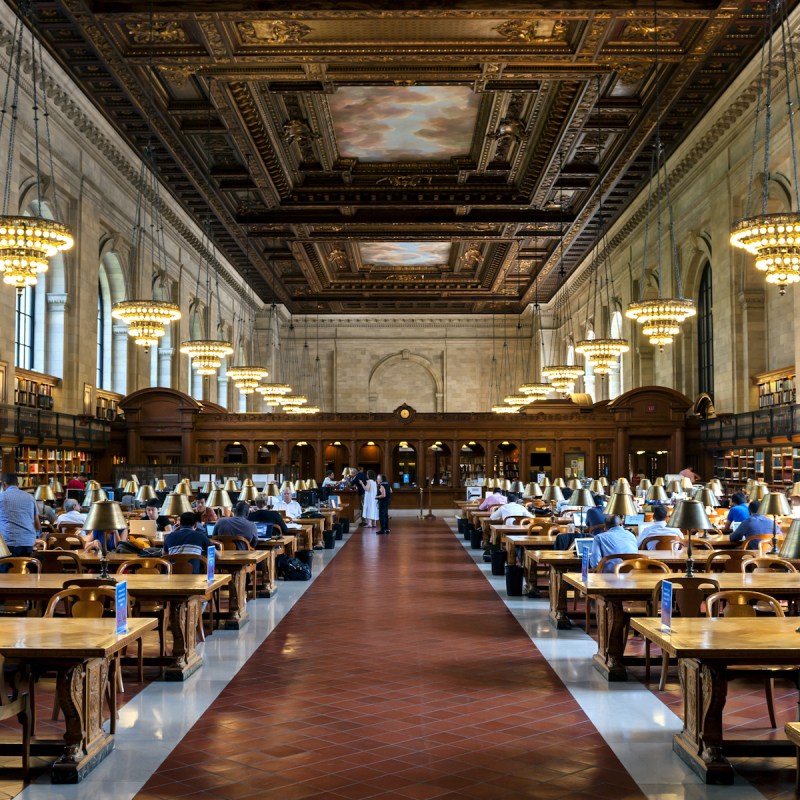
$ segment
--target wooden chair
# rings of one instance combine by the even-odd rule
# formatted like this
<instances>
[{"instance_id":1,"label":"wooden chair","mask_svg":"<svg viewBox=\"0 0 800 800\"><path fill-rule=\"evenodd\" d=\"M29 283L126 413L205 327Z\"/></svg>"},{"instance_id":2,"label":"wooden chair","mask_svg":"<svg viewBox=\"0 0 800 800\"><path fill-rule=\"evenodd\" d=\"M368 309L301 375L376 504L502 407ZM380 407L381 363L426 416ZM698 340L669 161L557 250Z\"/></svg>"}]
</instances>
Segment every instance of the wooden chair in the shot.
<instances>
[{"instance_id":1,"label":"wooden chair","mask_svg":"<svg viewBox=\"0 0 800 800\"><path fill-rule=\"evenodd\" d=\"M222 550L235 551L252 551L253 549L248 540L241 536L222 536L218 537L211 537L211 541L219 544ZM244 568L250 590L250 599L256 599L256 564L251 564Z\"/></svg>"},{"instance_id":2,"label":"wooden chair","mask_svg":"<svg viewBox=\"0 0 800 800\"><path fill-rule=\"evenodd\" d=\"M59 533L52 533L46 539L47 545L49 549L58 549L78 551L84 549L84 542L77 534Z\"/></svg>"},{"instance_id":3,"label":"wooden chair","mask_svg":"<svg viewBox=\"0 0 800 800\"><path fill-rule=\"evenodd\" d=\"M764 533L762 534L754 534L744 539L741 545L741 549L749 549L758 552L762 543L768 543L769 547L771 547L772 537L772 533ZM779 528L777 536L778 539L783 539L782 535ZM751 548L750 545L754 542L758 543L755 548Z\"/></svg>"},{"instance_id":4,"label":"wooden chair","mask_svg":"<svg viewBox=\"0 0 800 800\"><path fill-rule=\"evenodd\" d=\"M29 776L30 743L33 727L33 722L29 691L21 691L25 681L25 668L14 669L11 664L7 669L5 658L0 655L0 721L16 716L22 727L22 772L24 777Z\"/></svg>"},{"instance_id":5,"label":"wooden chair","mask_svg":"<svg viewBox=\"0 0 800 800\"><path fill-rule=\"evenodd\" d=\"M673 612L680 617L698 617L702 615L702 606L707 594L719 591L719 582L709 577L695 577L671 576L669 580L673 587ZM662 587L663 581L660 581L654 589L651 597L649 611L650 615L658 615L661 604ZM662 652L662 662L658 689L663 691L666 681L669 664L669 657L666 652ZM648 682L650 678L650 640L645 640L645 677Z\"/></svg>"},{"instance_id":6,"label":"wooden chair","mask_svg":"<svg viewBox=\"0 0 800 800\"><path fill-rule=\"evenodd\" d=\"M163 557L171 563L173 574L198 574L195 568L198 563L200 567L199 574L206 574L207 570L207 560L205 556L185 553L166 555ZM213 596L210 615L212 633L216 624L214 610L219 605ZM202 613L198 622L197 632L201 641L205 641L205 631L203 627Z\"/></svg>"},{"instance_id":7,"label":"wooden chair","mask_svg":"<svg viewBox=\"0 0 800 800\"><path fill-rule=\"evenodd\" d=\"M640 571L654 573L670 574L671 570L666 564L658 560L640 557L622 561L614 567L614 574L618 575L635 571ZM623 603L623 610L626 616L624 641L627 642L630 616L650 616L650 601L628 601Z\"/></svg>"},{"instance_id":8,"label":"wooden chair","mask_svg":"<svg viewBox=\"0 0 800 800\"><path fill-rule=\"evenodd\" d=\"M646 537L642 544L642 549L658 551L672 551L674 543L684 544L682 537L672 534L660 534Z\"/></svg>"},{"instance_id":9,"label":"wooden chair","mask_svg":"<svg viewBox=\"0 0 800 800\"><path fill-rule=\"evenodd\" d=\"M90 618L115 617L116 589L109 585L105 585L98 579L83 579L100 585L88 586L75 586L63 589L50 598L44 613L44 617L56 617L55 611L61 603L65 604L66 616L77 618ZM110 733L115 734L117 714L117 695L119 664L119 656L115 656L110 662L110 672L107 689L107 698L110 714ZM54 701L52 719L56 720L59 714L58 697ZM31 691L32 703L35 702L33 692Z\"/></svg>"},{"instance_id":10,"label":"wooden chair","mask_svg":"<svg viewBox=\"0 0 800 800\"><path fill-rule=\"evenodd\" d=\"M764 593L753 591L730 590L717 592L706 599L707 613L709 617L725 617L748 618L770 613L778 617L785 617L781 604L774 598ZM799 667L793 666L728 666L728 671L760 675L764 678L766 699L769 717L772 728L777 727L774 709L774 674L779 673L797 673Z\"/></svg>"},{"instance_id":11,"label":"wooden chair","mask_svg":"<svg viewBox=\"0 0 800 800\"><path fill-rule=\"evenodd\" d=\"M755 557L748 560L743 561L741 565L741 571L744 573L773 573L777 572L786 573L794 573L798 571L791 562L780 558L772 557Z\"/></svg>"},{"instance_id":12,"label":"wooden chair","mask_svg":"<svg viewBox=\"0 0 800 800\"><path fill-rule=\"evenodd\" d=\"M756 556L755 551L733 549L731 550L713 550L707 555L705 566L705 571L712 572L740 573L742 562Z\"/></svg>"},{"instance_id":13,"label":"wooden chair","mask_svg":"<svg viewBox=\"0 0 800 800\"><path fill-rule=\"evenodd\" d=\"M79 523L68 523L64 522L56 525L56 535L74 535L80 532L83 528L83 524Z\"/></svg>"},{"instance_id":14,"label":"wooden chair","mask_svg":"<svg viewBox=\"0 0 800 800\"><path fill-rule=\"evenodd\" d=\"M531 517L524 517L519 520L519 525L524 528L527 528L530 532L534 525L535 519ZM535 535L534 533L530 535Z\"/></svg>"},{"instance_id":15,"label":"wooden chair","mask_svg":"<svg viewBox=\"0 0 800 800\"><path fill-rule=\"evenodd\" d=\"M630 560L641 558L638 553L610 554L603 557L593 571L597 573L603 572L606 563L614 559ZM585 619L585 631L588 633L590 629L591 617L591 600L587 594L586 598Z\"/></svg>"},{"instance_id":16,"label":"wooden chair","mask_svg":"<svg viewBox=\"0 0 800 800\"><path fill-rule=\"evenodd\" d=\"M0 571L9 574L29 574L34 573L38 574L42 572L42 564L36 557L7 557L0 560ZM32 608L39 606L36 601L11 601L0 603L0 615L7 616L23 616L28 614Z\"/></svg>"},{"instance_id":17,"label":"wooden chair","mask_svg":"<svg viewBox=\"0 0 800 800\"><path fill-rule=\"evenodd\" d=\"M139 600L134 597L132 601L133 616L155 616L158 622L159 650L160 656L164 657L166 653L166 622L169 616L169 602L165 600ZM119 565L116 575L135 574L172 574L172 564L165 558L139 558L126 561ZM143 671L140 675L140 681L143 681Z\"/></svg>"},{"instance_id":18,"label":"wooden chair","mask_svg":"<svg viewBox=\"0 0 800 800\"><path fill-rule=\"evenodd\" d=\"M692 541L692 546L693 552L700 551L709 552L714 550L713 545L709 542L701 540L697 540L693 538ZM682 550L687 550L687 545L685 539L682 542Z\"/></svg>"},{"instance_id":19,"label":"wooden chair","mask_svg":"<svg viewBox=\"0 0 800 800\"><path fill-rule=\"evenodd\" d=\"M46 550L44 551L38 551L36 557L40 562L42 566L41 572L49 574L83 574L83 565L77 553L72 551L60 550Z\"/></svg>"}]
</instances>

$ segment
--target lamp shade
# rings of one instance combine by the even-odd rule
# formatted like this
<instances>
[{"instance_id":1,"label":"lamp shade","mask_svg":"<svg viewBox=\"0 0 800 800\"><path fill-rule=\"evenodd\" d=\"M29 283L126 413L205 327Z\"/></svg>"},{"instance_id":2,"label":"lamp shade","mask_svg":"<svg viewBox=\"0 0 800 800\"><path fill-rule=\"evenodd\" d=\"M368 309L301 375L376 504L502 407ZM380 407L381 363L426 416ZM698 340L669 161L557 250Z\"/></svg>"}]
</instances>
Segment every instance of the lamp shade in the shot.
<instances>
[{"instance_id":1,"label":"lamp shade","mask_svg":"<svg viewBox=\"0 0 800 800\"><path fill-rule=\"evenodd\" d=\"M551 483L549 478L545 477L541 483L540 485L544 488L548 487L552 484Z\"/></svg>"},{"instance_id":2,"label":"lamp shade","mask_svg":"<svg viewBox=\"0 0 800 800\"><path fill-rule=\"evenodd\" d=\"M117 484L117 488L124 490L128 482L129 481L125 478L121 478L118 482Z\"/></svg>"},{"instance_id":3,"label":"lamp shade","mask_svg":"<svg viewBox=\"0 0 800 800\"><path fill-rule=\"evenodd\" d=\"M779 555L783 558L800 558L800 519L794 519L781 547Z\"/></svg>"},{"instance_id":4,"label":"lamp shade","mask_svg":"<svg viewBox=\"0 0 800 800\"><path fill-rule=\"evenodd\" d=\"M680 481L674 480L670 481L665 490L670 494L681 493L683 490L683 488Z\"/></svg>"},{"instance_id":5,"label":"lamp shade","mask_svg":"<svg viewBox=\"0 0 800 800\"><path fill-rule=\"evenodd\" d=\"M248 476L242 483L242 488L247 487L249 486L254 487L255 485L254 481L250 478Z\"/></svg>"},{"instance_id":6,"label":"lamp shade","mask_svg":"<svg viewBox=\"0 0 800 800\"><path fill-rule=\"evenodd\" d=\"M669 521L669 526L672 527L687 530L709 530L714 527L706 514L704 506L699 500L691 499L678 502Z\"/></svg>"},{"instance_id":7,"label":"lamp shade","mask_svg":"<svg viewBox=\"0 0 800 800\"><path fill-rule=\"evenodd\" d=\"M295 482L295 487L296 491L307 491L307 483L303 478Z\"/></svg>"},{"instance_id":8,"label":"lamp shade","mask_svg":"<svg viewBox=\"0 0 800 800\"><path fill-rule=\"evenodd\" d=\"M543 500L547 502L560 502L565 501L560 487L556 485L552 485L545 488L543 495Z\"/></svg>"},{"instance_id":9,"label":"lamp shade","mask_svg":"<svg viewBox=\"0 0 800 800\"><path fill-rule=\"evenodd\" d=\"M609 485L608 479L604 476L601 476L599 479L603 486L606 487Z\"/></svg>"},{"instance_id":10,"label":"lamp shade","mask_svg":"<svg viewBox=\"0 0 800 800\"><path fill-rule=\"evenodd\" d=\"M651 488L652 484L646 477L639 482L638 488L639 488L646 491L650 488Z\"/></svg>"},{"instance_id":11,"label":"lamp shade","mask_svg":"<svg viewBox=\"0 0 800 800\"><path fill-rule=\"evenodd\" d=\"M624 493L615 493L611 495L603 513L609 515L617 515L621 517L638 514L632 495Z\"/></svg>"},{"instance_id":12,"label":"lamp shade","mask_svg":"<svg viewBox=\"0 0 800 800\"><path fill-rule=\"evenodd\" d=\"M108 500L106 493L101 489L97 489L86 492L81 503L81 507L88 507L97 502Z\"/></svg>"},{"instance_id":13,"label":"lamp shade","mask_svg":"<svg viewBox=\"0 0 800 800\"><path fill-rule=\"evenodd\" d=\"M224 487L224 491L229 492L234 491L232 492L236 492L240 489L235 479L230 478L225 481Z\"/></svg>"},{"instance_id":14,"label":"lamp shade","mask_svg":"<svg viewBox=\"0 0 800 800\"><path fill-rule=\"evenodd\" d=\"M706 488L696 490L692 498L702 503L704 507L708 507L715 508L719 506L719 502L714 492Z\"/></svg>"},{"instance_id":15,"label":"lamp shade","mask_svg":"<svg viewBox=\"0 0 800 800\"><path fill-rule=\"evenodd\" d=\"M568 488L572 489L574 491L580 490L582 487L581 480L574 478L569 480L568 484Z\"/></svg>"},{"instance_id":16,"label":"lamp shade","mask_svg":"<svg viewBox=\"0 0 800 800\"><path fill-rule=\"evenodd\" d=\"M647 490L646 499L651 502L658 502L665 503L667 500L667 495L663 486L655 485Z\"/></svg>"},{"instance_id":17,"label":"lamp shade","mask_svg":"<svg viewBox=\"0 0 800 800\"><path fill-rule=\"evenodd\" d=\"M682 477L680 483L684 489L692 489L694 484L691 479L687 477Z\"/></svg>"},{"instance_id":18,"label":"lamp shade","mask_svg":"<svg viewBox=\"0 0 800 800\"><path fill-rule=\"evenodd\" d=\"M175 517L185 512L190 512L192 509L187 495L179 492L175 492L167 495L161 508L160 514L170 517Z\"/></svg>"},{"instance_id":19,"label":"lamp shade","mask_svg":"<svg viewBox=\"0 0 800 800\"><path fill-rule=\"evenodd\" d=\"M516 480L511 482L511 491L517 494L522 495L525 491L525 486L520 480Z\"/></svg>"},{"instance_id":20,"label":"lamp shade","mask_svg":"<svg viewBox=\"0 0 800 800\"><path fill-rule=\"evenodd\" d=\"M138 485L131 480L128 480L123 490L125 494L135 495L138 490Z\"/></svg>"},{"instance_id":21,"label":"lamp shade","mask_svg":"<svg viewBox=\"0 0 800 800\"><path fill-rule=\"evenodd\" d=\"M601 480L596 479L591 482L589 489L596 494L605 494L605 487Z\"/></svg>"},{"instance_id":22,"label":"lamp shade","mask_svg":"<svg viewBox=\"0 0 800 800\"><path fill-rule=\"evenodd\" d=\"M175 493L185 496L191 496L192 492L190 486L182 482L177 484L175 488Z\"/></svg>"},{"instance_id":23,"label":"lamp shade","mask_svg":"<svg viewBox=\"0 0 800 800\"><path fill-rule=\"evenodd\" d=\"M64 495L64 489L60 481L56 479L52 479L50 482L50 486L53 492L57 495Z\"/></svg>"},{"instance_id":24,"label":"lamp shade","mask_svg":"<svg viewBox=\"0 0 800 800\"><path fill-rule=\"evenodd\" d=\"M570 504L586 508L594 507L595 503L591 491L584 489L577 489L571 496L569 500Z\"/></svg>"},{"instance_id":25,"label":"lamp shade","mask_svg":"<svg viewBox=\"0 0 800 800\"><path fill-rule=\"evenodd\" d=\"M525 488L524 494L525 496L537 498L542 496L542 491L538 483L534 482L529 482Z\"/></svg>"},{"instance_id":26,"label":"lamp shade","mask_svg":"<svg viewBox=\"0 0 800 800\"><path fill-rule=\"evenodd\" d=\"M100 490L102 488L99 482L95 480L89 480L86 485L86 491Z\"/></svg>"},{"instance_id":27,"label":"lamp shade","mask_svg":"<svg viewBox=\"0 0 800 800\"><path fill-rule=\"evenodd\" d=\"M280 495L277 484L273 482L266 483L264 490L265 494L269 497L276 497Z\"/></svg>"},{"instance_id":28,"label":"lamp shade","mask_svg":"<svg viewBox=\"0 0 800 800\"><path fill-rule=\"evenodd\" d=\"M53 501L56 499L55 494L50 486L46 485L38 485L35 491L34 498L39 501Z\"/></svg>"},{"instance_id":29,"label":"lamp shade","mask_svg":"<svg viewBox=\"0 0 800 800\"><path fill-rule=\"evenodd\" d=\"M756 484L751 488L748 499L748 503L756 500L760 502L770 493L767 484Z\"/></svg>"},{"instance_id":30,"label":"lamp shade","mask_svg":"<svg viewBox=\"0 0 800 800\"><path fill-rule=\"evenodd\" d=\"M758 513L762 515L777 516L788 516L791 512L791 507L785 495L780 492L769 492L762 500L759 508Z\"/></svg>"},{"instance_id":31,"label":"lamp shade","mask_svg":"<svg viewBox=\"0 0 800 800\"><path fill-rule=\"evenodd\" d=\"M290 492L294 493L295 489L294 484L290 481L285 481L281 484L280 491L281 494L288 489Z\"/></svg>"},{"instance_id":32,"label":"lamp shade","mask_svg":"<svg viewBox=\"0 0 800 800\"><path fill-rule=\"evenodd\" d=\"M118 530L126 528L127 524L119 503L104 499L93 503L86 518L84 525L85 530L97 531Z\"/></svg>"},{"instance_id":33,"label":"lamp shade","mask_svg":"<svg viewBox=\"0 0 800 800\"><path fill-rule=\"evenodd\" d=\"M507 492L511 491L511 481L508 479L502 479L499 483L501 484L500 488L504 491Z\"/></svg>"},{"instance_id":34,"label":"lamp shade","mask_svg":"<svg viewBox=\"0 0 800 800\"><path fill-rule=\"evenodd\" d=\"M708 483L706 488L710 488L714 491L718 498L722 496L724 493L722 485L719 479L713 479Z\"/></svg>"},{"instance_id":35,"label":"lamp shade","mask_svg":"<svg viewBox=\"0 0 800 800\"><path fill-rule=\"evenodd\" d=\"M319 488L317 483L315 479L312 478L307 481L307 488L311 490Z\"/></svg>"},{"instance_id":36,"label":"lamp shade","mask_svg":"<svg viewBox=\"0 0 800 800\"><path fill-rule=\"evenodd\" d=\"M214 481L206 481L201 488L201 492L207 495L214 491L217 487Z\"/></svg>"},{"instance_id":37,"label":"lamp shade","mask_svg":"<svg viewBox=\"0 0 800 800\"><path fill-rule=\"evenodd\" d=\"M553 483L554 486L561 488L566 488L566 483L564 479L562 478L557 478Z\"/></svg>"},{"instance_id":38,"label":"lamp shade","mask_svg":"<svg viewBox=\"0 0 800 800\"><path fill-rule=\"evenodd\" d=\"M156 491L166 491L168 487L167 486L166 481L163 479L158 479L156 483Z\"/></svg>"},{"instance_id":39,"label":"lamp shade","mask_svg":"<svg viewBox=\"0 0 800 800\"><path fill-rule=\"evenodd\" d=\"M251 503L255 501L258 491L255 486L244 486L241 491L239 495L239 500L249 502Z\"/></svg>"},{"instance_id":40,"label":"lamp shade","mask_svg":"<svg viewBox=\"0 0 800 800\"><path fill-rule=\"evenodd\" d=\"M156 493L152 486L148 484L143 484L139 489L136 495L136 499L141 502L145 502L156 497Z\"/></svg>"},{"instance_id":41,"label":"lamp shade","mask_svg":"<svg viewBox=\"0 0 800 800\"><path fill-rule=\"evenodd\" d=\"M630 493L630 484L628 480L623 477L619 477L614 486L614 492L620 492L622 488L627 488L627 493Z\"/></svg>"},{"instance_id":42,"label":"lamp shade","mask_svg":"<svg viewBox=\"0 0 800 800\"><path fill-rule=\"evenodd\" d=\"M227 490L214 489L209 495L206 502L207 506L214 508L231 508L233 505Z\"/></svg>"}]
</instances>

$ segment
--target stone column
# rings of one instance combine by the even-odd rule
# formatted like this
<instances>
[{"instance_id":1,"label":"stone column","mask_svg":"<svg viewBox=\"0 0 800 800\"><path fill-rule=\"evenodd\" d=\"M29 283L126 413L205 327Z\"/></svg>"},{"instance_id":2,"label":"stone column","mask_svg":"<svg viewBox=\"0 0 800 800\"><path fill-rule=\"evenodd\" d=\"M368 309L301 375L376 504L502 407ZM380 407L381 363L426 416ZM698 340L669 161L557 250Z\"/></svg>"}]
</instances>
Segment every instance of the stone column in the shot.
<instances>
[{"instance_id":1,"label":"stone column","mask_svg":"<svg viewBox=\"0 0 800 800\"><path fill-rule=\"evenodd\" d=\"M124 324L114 324L112 328L111 357L112 391L122 394L128 394L128 385L138 388L134 378L129 375L128 366L130 360L132 365L135 359L128 359L128 349L129 345L128 326Z\"/></svg>"},{"instance_id":2,"label":"stone column","mask_svg":"<svg viewBox=\"0 0 800 800\"><path fill-rule=\"evenodd\" d=\"M44 355L44 372L50 375L63 376L64 366L65 338L65 313L69 304L69 295L65 293L47 293L46 298L46 316L47 322L46 347Z\"/></svg>"}]
</instances>

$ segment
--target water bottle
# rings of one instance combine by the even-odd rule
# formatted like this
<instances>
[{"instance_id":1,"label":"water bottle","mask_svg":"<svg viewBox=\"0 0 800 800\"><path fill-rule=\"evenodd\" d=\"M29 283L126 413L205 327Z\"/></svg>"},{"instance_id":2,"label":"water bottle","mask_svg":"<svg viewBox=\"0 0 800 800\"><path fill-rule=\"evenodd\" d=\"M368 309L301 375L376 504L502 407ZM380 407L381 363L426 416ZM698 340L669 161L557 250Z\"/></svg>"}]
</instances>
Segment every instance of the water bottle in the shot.
<instances>
[{"instance_id":1,"label":"water bottle","mask_svg":"<svg viewBox=\"0 0 800 800\"><path fill-rule=\"evenodd\" d=\"M567 526L567 533L571 534L575 533L575 529L574 522L570 521Z\"/></svg>"}]
</instances>

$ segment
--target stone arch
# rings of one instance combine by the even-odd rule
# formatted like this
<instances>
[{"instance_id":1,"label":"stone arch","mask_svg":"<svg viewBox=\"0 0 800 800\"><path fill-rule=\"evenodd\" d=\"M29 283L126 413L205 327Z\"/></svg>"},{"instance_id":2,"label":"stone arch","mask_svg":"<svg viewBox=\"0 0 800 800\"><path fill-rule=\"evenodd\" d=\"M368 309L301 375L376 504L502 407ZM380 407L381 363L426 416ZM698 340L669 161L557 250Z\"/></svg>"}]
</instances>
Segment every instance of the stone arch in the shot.
<instances>
[{"instance_id":1,"label":"stone arch","mask_svg":"<svg viewBox=\"0 0 800 800\"><path fill-rule=\"evenodd\" d=\"M444 395L442 378L429 359L408 350L388 355L376 362L371 371L368 382L369 407L371 411L390 411L405 402L421 411L440 412L444 411ZM423 397L404 381L393 380L389 383L381 383L380 378L391 370L406 374L409 378L419 374L429 381L432 391L428 408L423 407ZM413 392L412 396L400 397L396 389L400 385L406 393ZM387 408L376 408L379 403ZM391 387L395 391L388 391Z\"/></svg>"}]
</instances>

